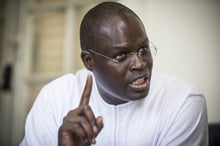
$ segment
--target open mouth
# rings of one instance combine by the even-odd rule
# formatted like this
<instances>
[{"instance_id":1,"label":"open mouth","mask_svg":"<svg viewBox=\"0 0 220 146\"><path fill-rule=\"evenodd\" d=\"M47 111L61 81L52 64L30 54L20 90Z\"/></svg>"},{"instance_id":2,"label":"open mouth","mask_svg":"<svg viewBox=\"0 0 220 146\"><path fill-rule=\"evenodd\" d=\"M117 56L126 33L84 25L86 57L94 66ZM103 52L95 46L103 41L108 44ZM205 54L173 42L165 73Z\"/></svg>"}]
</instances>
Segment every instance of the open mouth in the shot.
<instances>
[{"instance_id":1,"label":"open mouth","mask_svg":"<svg viewBox=\"0 0 220 146\"><path fill-rule=\"evenodd\" d=\"M149 85L149 78L145 77L140 77L142 78L139 78L130 83L129 86L134 89L146 89Z\"/></svg>"}]
</instances>

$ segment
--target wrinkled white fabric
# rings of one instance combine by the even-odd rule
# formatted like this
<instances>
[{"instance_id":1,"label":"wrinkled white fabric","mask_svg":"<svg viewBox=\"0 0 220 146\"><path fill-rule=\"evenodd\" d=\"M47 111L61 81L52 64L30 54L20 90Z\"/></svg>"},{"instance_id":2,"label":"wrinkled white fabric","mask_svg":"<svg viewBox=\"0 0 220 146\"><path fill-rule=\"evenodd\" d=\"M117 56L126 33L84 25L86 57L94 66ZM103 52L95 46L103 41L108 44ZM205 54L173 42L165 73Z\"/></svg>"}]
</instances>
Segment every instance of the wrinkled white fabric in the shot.
<instances>
[{"instance_id":1,"label":"wrinkled white fabric","mask_svg":"<svg viewBox=\"0 0 220 146\"><path fill-rule=\"evenodd\" d=\"M204 146L208 145L208 136L206 103L202 94L188 82L176 77L172 77L161 74L156 74L152 76L149 95L145 98L137 101L133 101L116 106L107 104L101 97L98 92L94 79L92 92L89 105L90 104L96 116L101 115L103 118L104 127L96 139L96 143L95 146L178 146ZM57 145L58 139L58 130L63 121L63 117L71 110L78 106L85 83L88 74L92 74L92 73L84 69L76 73L75 75L71 74L65 75L51 82L42 89L27 117L25 128L25 136L20 145L23 146L53 146Z\"/></svg>"}]
</instances>

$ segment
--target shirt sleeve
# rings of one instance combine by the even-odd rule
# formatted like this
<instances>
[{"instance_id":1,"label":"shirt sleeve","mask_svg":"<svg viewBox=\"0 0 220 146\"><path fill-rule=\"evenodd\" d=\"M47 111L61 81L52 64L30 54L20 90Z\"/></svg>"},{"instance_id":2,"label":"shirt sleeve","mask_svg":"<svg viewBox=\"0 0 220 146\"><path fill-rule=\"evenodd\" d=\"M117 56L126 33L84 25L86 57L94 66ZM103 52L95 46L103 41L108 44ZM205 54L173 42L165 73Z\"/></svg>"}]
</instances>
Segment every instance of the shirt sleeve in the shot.
<instances>
[{"instance_id":1,"label":"shirt sleeve","mask_svg":"<svg viewBox=\"0 0 220 146\"><path fill-rule=\"evenodd\" d=\"M164 146L170 145L181 146L208 146L208 126L207 113L206 104L205 100L203 96L196 95L196 96L189 96L180 109L172 122L171 124L170 122L169 128L161 139L159 145Z\"/></svg>"},{"instance_id":2,"label":"shirt sleeve","mask_svg":"<svg viewBox=\"0 0 220 146\"><path fill-rule=\"evenodd\" d=\"M56 120L53 116L54 115L51 106L50 108L50 103L47 101L46 94L45 90L42 90L42 91L37 98L28 115L26 120L25 129L25 135L23 140L20 145L21 146L40 146L57 145L57 138L58 128Z\"/></svg>"}]
</instances>

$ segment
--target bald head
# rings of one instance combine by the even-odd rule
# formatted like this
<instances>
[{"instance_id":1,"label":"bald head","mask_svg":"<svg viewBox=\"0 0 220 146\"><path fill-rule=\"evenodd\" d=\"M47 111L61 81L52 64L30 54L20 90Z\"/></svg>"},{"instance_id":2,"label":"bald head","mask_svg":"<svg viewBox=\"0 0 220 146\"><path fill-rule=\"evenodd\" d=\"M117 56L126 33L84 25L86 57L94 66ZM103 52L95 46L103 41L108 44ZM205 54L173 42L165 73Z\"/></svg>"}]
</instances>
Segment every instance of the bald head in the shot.
<instances>
[{"instance_id":1,"label":"bald head","mask_svg":"<svg viewBox=\"0 0 220 146\"><path fill-rule=\"evenodd\" d=\"M84 17L81 24L80 29L80 42L82 50L84 50L90 48L96 49L98 43L102 42L104 36L100 32L103 25L109 24L109 22L113 20L116 17L120 17L120 19L125 20L131 19L135 19L141 22L141 21L137 15L130 9L123 5L119 3L113 2L103 2L94 7L95 8L90 9Z\"/></svg>"}]
</instances>

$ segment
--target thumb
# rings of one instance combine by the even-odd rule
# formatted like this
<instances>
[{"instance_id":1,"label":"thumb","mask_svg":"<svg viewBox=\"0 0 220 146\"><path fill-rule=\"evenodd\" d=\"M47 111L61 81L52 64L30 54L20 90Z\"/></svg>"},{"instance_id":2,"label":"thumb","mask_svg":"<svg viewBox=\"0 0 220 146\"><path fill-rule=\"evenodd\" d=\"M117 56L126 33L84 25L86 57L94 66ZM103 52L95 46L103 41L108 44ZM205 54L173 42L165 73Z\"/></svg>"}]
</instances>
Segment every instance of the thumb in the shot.
<instances>
[{"instance_id":1,"label":"thumb","mask_svg":"<svg viewBox=\"0 0 220 146\"><path fill-rule=\"evenodd\" d=\"M103 122L103 117L102 116L98 116L96 119L97 132L96 130L95 133L96 137L98 134L102 129L104 125Z\"/></svg>"},{"instance_id":2,"label":"thumb","mask_svg":"<svg viewBox=\"0 0 220 146\"><path fill-rule=\"evenodd\" d=\"M102 116L98 116L96 119L96 124L97 125L93 126L94 137L93 138L93 143L97 143L95 142L96 140L95 139L101 130L102 130L103 126L103 120Z\"/></svg>"},{"instance_id":3,"label":"thumb","mask_svg":"<svg viewBox=\"0 0 220 146\"><path fill-rule=\"evenodd\" d=\"M103 120L102 116L98 116L96 119L96 126L93 127L93 131L95 135L95 138L97 136L102 129L103 127Z\"/></svg>"}]
</instances>

